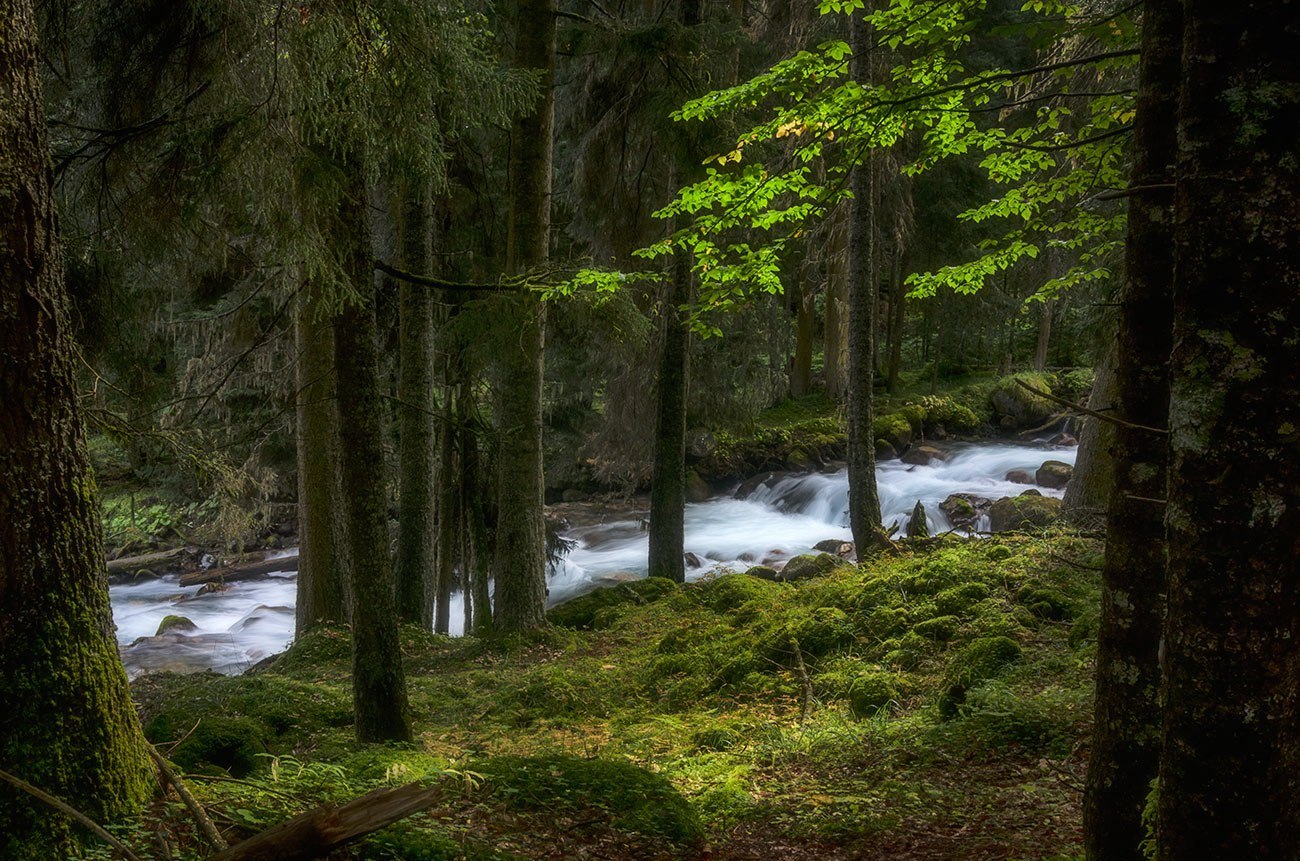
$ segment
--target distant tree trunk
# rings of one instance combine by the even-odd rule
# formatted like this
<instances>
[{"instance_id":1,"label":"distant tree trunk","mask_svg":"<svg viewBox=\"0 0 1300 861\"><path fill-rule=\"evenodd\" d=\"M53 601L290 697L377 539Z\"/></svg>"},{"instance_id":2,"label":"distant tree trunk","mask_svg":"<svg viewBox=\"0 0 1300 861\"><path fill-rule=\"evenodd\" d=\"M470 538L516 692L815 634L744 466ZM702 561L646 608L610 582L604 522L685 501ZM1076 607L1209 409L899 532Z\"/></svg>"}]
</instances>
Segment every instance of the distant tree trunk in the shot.
<instances>
[{"instance_id":1,"label":"distant tree trunk","mask_svg":"<svg viewBox=\"0 0 1300 861\"><path fill-rule=\"evenodd\" d=\"M1084 803L1085 843L1089 859L1141 859L1138 846L1145 834L1141 816L1151 780L1156 776L1159 747L1159 640L1165 586L1164 507L1157 501L1165 496L1168 437L1128 427L1114 428L1113 492L1109 496L1106 549L1102 577L1102 608L1098 634L1094 733ZM1170 193L1158 190L1130 196L1125 281L1121 288L1115 376L1115 416L1133 424L1165 429L1168 416L1174 258ZM1143 12L1142 56L1136 119L1132 185L1137 188L1173 182L1176 143L1181 31L1180 0L1145 0Z\"/></svg>"},{"instance_id":2,"label":"distant tree trunk","mask_svg":"<svg viewBox=\"0 0 1300 861\"><path fill-rule=\"evenodd\" d=\"M1103 525L1114 487L1114 454L1116 426L1112 423L1085 416L1079 432L1076 463L1062 501L1062 512L1075 526L1096 527ZM1095 372L1094 381L1087 405L1091 410L1114 416L1117 404L1116 379L1117 348L1113 338L1109 338Z\"/></svg>"},{"instance_id":3,"label":"distant tree trunk","mask_svg":"<svg viewBox=\"0 0 1300 861\"><path fill-rule=\"evenodd\" d=\"M1295 858L1300 848L1300 472L1300 191L1294 130L1300 126L1300 11L1292 5L1254 0L1232 3L1186 0L1175 200L1174 332L1172 341L1167 532L1169 584L1165 629L1163 722L1158 813L1159 857L1165 861L1210 858Z\"/></svg>"},{"instance_id":4,"label":"distant tree trunk","mask_svg":"<svg viewBox=\"0 0 1300 861\"><path fill-rule=\"evenodd\" d=\"M399 643L395 585L389 553L388 511L382 438L384 414L379 382L374 278L371 271L369 245L355 238L365 232L364 196L359 181L350 187L351 196L340 208L339 242L348 244L349 267L357 297L344 306L334 321L336 375L341 471L346 513L353 637L352 674L356 737L361 742L410 740L405 683Z\"/></svg>"},{"instance_id":5,"label":"distant tree trunk","mask_svg":"<svg viewBox=\"0 0 1300 861\"><path fill-rule=\"evenodd\" d=\"M543 520L542 403L545 307L531 296L511 299L502 354L503 371L498 406L501 435L498 457L498 516L495 557L496 587L495 628L501 631L520 631L545 625L546 569L545 536ZM555 0L519 0L515 38L515 67L541 72L541 98L532 113L514 120L511 137L510 199L507 268L517 274L544 263L548 257L554 109Z\"/></svg>"},{"instance_id":6,"label":"distant tree trunk","mask_svg":"<svg viewBox=\"0 0 1300 861\"><path fill-rule=\"evenodd\" d=\"M814 326L813 295L810 282L802 281L794 298L796 307L796 336L792 370L790 380L790 394L794 397L801 397L812 392L812 362Z\"/></svg>"},{"instance_id":7,"label":"distant tree trunk","mask_svg":"<svg viewBox=\"0 0 1300 861\"><path fill-rule=\"evenodd\" d=\"M470 420L473 413L473 394L467 379L459 391L457 408L459 435L458 447L461 456L459 509L462 519L462 569L467 591L473 594L473 625L466 632L484 633L492 626L492 609L488 573L484 564L486 541L485 536L483 503L487 496L482 487L483 479L479 465L479 441Z\"/></svg>"},{"instance_id":8,"label":"distant tree trunk","mask_svg":"<svg viewBox=\"0 0 1300 861\"><path fill-rule=\"evenodd\" d=\"M905 282L904 254L901 248L896 251L893 260L892 292L890 302L890 317L888 337L889 343L887 377L887 390L891 395L896 393L901 366L901 354L905 317L907 288Z\"/></svg>"},{"instance_id":9,"label":"distant tree trunk","mask_svg":"<svg viewBox=\"0 0 1300 861\"><path fill-rule=\"evenodd\" d=\"M335 402L333 325L309 287L304 287L296 301L295 329L297 353L296 440L298 475L299 553L296 612L296 632L299 637L321 622L348 622L349 616L342 496L339 471L337 410Z\"/></svg>"},{"instance_id":10,"label":"distant tree trunk","mask_svg":"<svg viewBox=\"0 0 1300 861\"><path fill-rule=\"evenodd\" d=\"M1055 306L1055 300L1048 300L1039 303L1039 324L1034 363L1035 370L1042 371L1046 368Z\"/></svg>"},{"instance_id":11,"label":"distant tree trunk","mask_svg":"<svg viewBox=\"0 0 1300 861\"><path fill-rule=\"evenodd\" d=\"M399 440L399 523L396 568L398 610L401 621L432 628L436 569L437 492L435 474L438 469L434 390L434 326L433 303L429 288L403 282L399 288L399 371L398 390ZM402 219L403 260L410 271L429 272L433 269L432 238L432 202L427 188L409 191Z\"/></svg>"},{"instance_id":12,"label":"distant tree trunk","mask_svg":"<svg viewBox=\"0 0 1300 861\"><path fill-rule=\"evenodd\" d=\"M0 497L0 741L0 766L105 823L138 814L152 787L150 767L114 638L95 491L78 408L67 296L52 189L33 6L29 0L15 0L0 13L0 263ZM0 856L17 861L71 857L74 840L69 822L7 786L0 790Z\"/></svg>"},{"instance_id":13,"label":"distant tree trunk","mask_svg":"<svg viewBox=\"0 0 1300 861\"><path fill-rule=\"evenodd\" d=\"M665 577L679 583L685 581L684 540L686 403L689 380L689 330L679 308L690 302L691 268L683 253L674 260L671 294L663 304L664 321L656 393L656 421L649 529L649 576Z\"/></svg>"},{"instance_id":14,"label":"distant tree trunk","mask_svg":"<svg viewBox=\"0 0 1300 861\"><path fill-rule=\"evenodd\" d=\"M460 482L457 460L457 435L454 394L452 363L449 358L444 377L444 419L439 430L440 451L437 484L439 515L437 519L436 591L436 610L433 629L439 633L448 633L450 624L450 601L453 588L454 573L461 547L456 531L460 528L459 496ZM465 601L469 602L470 598L466 589Z\"/></svg>"},{"instance_id":15,"label":"distant tree trunk","mask_svg":"<svg viewBox=\"0 0 1300 861\"><path fill-rule=\"evenodd\" d=\"M886 541L881 525L881 513L875 473L875 444L873 424L873 365L876 295L878 291L874 262L875 229L874 224L874 158L870 155L853 167L850 182L853 195L849 219L849 357L850 383L848 393L848 473L851 530L860 558ZM871 80L874 33L862 16L870 12L873 4L869 3L866 11L853 16L851 38L853 49L852 76L860 82L867 83Z\"/></svg>"},{"instance_id":16,"label":"distant tree trunk","mask_svg":"<svg viewBox=\"0 0 1300 861\"><path fill-rule=\"evenodd\" d=\"M848 327L849 261L847 216L849 207L841 204L832 216L828 244L825 325L825 366L827 395L834 400L843 400L848 390Z\"/></svg>"}]
</instances>

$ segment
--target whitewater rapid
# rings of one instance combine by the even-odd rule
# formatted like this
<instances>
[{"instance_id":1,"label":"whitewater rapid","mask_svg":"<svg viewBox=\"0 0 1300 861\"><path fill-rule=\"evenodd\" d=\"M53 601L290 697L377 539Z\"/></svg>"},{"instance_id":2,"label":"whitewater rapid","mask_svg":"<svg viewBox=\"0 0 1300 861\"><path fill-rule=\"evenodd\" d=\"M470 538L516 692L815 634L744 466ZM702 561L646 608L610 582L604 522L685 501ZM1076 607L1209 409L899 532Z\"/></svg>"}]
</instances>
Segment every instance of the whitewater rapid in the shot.
<instances>
[{"instance_id":1,"label":"whitewater rapid","mask_svg":"<svg viewBox=\"0 0 1300 861\"><path fill-rule=\"evenodd\" d=\"M147 671L212 669L224 673L239 673L288 646L293 636L296 575L284 571L259 580L230 583L225 591L198 594L199 587L182 589L174 576L109 587L124 661L132 675ZM772 473L741 500L733 491L686 507L685 549L689 555L688 580L763 564L779 564L825 540L849 541L847 474L841 469L821 473L799 474ZM1025 470L1031 474L1048 459L1074 464L1077 451L1072 447L1001 443L956 445L947 449L947 459L922 466L893 461L878 464L877 475L883 523L901 530L918 500L924 505L931 534L952 528L937 505L952 493L969 493L993 499L1021 494L1027 487L1004 479L1009 470ZM644 510L602 507L598 502L556 506L571 523L565 534L577 544L548 578L548 603L555 604L610 583L646 576L648 544ZM154 638L159 623L168 615L186 616L196 629ZM453 635L463 633L463 598L456 593L449 609ZM1039 487L1043 495L1060 497L1064 491Z\"/></svg>"}]
</instances>

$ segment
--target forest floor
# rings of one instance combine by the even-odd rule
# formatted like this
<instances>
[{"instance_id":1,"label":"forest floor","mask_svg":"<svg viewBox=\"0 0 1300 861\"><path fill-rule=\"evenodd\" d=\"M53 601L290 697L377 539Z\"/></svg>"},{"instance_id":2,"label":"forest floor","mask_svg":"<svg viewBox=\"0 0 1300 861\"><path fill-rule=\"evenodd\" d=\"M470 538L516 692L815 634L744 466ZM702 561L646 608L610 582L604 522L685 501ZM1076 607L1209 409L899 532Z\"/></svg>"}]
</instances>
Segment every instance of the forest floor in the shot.
<instances>
[{"instance_id":1,"label":"forest floor","mask_svg":"<svg viewBox=\"0 0 1300 861\"><path fill-rule=\"evenodd\" d=\"M433 809L376 834L339 857L367 859L1030 859L1081 858L1080 791L1087 753L1100 543L1062 531L1041 538L1010 534L987 540L929 539L860 566L845 565L818 579L783 585L740 574L685 586L651 579L596 592L554 608L549 629L529 639L445 638L412 629L402 632L415 744L360 747L352 740L348 634L344 629L322 629L246 676L148 675L133 684L147 735L187 772L203 803L232 840L325 801L344 800L378 787L422 779L443 789ZM198 858L200 843L178 825L180 857ZM152 816L182 823L184 811L159 807ZM146 827L138 845L153 845Z\"/></svg>"}]
</instances>

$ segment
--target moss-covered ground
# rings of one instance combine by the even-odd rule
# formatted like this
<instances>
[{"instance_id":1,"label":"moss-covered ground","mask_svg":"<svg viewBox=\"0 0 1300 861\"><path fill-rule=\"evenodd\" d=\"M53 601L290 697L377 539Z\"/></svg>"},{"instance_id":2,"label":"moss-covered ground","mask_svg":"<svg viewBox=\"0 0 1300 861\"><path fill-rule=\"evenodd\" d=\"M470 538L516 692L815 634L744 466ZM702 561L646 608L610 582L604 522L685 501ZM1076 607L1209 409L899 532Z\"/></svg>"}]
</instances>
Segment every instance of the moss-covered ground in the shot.
<instances>
[{"instance_id":1,"label":"moss-covered ground","mask_svg":"<svg viewBox=\"0 0 1300 861\"><path fill-rule=\"evenodd\" d=\"M1099 544L1086 538L1059 533L1042 538L1009 535L986 541L932 540L858 567L844 565L817 579L782 585L739 574L683 587L661 582L628 584L575 600L552 611L552 628L530 640L449 639L407 629L403 645L417 743L403 748L358 748L352 739L347 631L329 628L308 636L267 668L242 677L148 676L134 685L147 733L185 772L219 824L236 837L325 800L343 800L381 785L424 779L443 788L438 805L353 847L350 857L378 859L507 858L963 858L1070 858L1079 854L1079 792L1088 729Z\"/></svg>"}]
</instances>

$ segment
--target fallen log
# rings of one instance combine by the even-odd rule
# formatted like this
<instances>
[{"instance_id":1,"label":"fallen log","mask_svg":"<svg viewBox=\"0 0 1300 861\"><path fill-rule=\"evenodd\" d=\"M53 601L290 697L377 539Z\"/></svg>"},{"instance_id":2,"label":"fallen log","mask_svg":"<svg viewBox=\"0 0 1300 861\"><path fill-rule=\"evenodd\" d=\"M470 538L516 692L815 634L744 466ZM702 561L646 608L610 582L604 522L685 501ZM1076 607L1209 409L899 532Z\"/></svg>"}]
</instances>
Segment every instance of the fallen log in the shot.
<instances>
[{"instance_id":1,"label":"fallen log","mask_svg":"<svg viewBox=\"0 0 1300 861\"><path fill-rule=\"evenodd\" d=\"M209 857L206 861L313 861L344 845L429 807L439 798L440 790L413 783L394 789L378 789L341 806L325 805L266 830Z\"/></svg>"},{"instance_id":2,"label":"fallen log","mask_svg":"<svg viewBox=\"0 0 1300 861\"><path fill-rule=\"evenodd\" d=\"M180 547L146 554L108 560L106 566L110 580L136 576L142 571L149 571L156 575L181 573L196 566L203 551L194 547Z\"/></svg>"},{"instance_id":3,"label":"fallen log","mask_svg":"<svg viewBox=\"0 0 1300 861\"><path fill-rule=\"evenodd\" d=\"M186 587L214 582L232 582L257 578L273 572L297 572L299 560L297 555L245 562L223 567L216 567L201 571L195 571L182 574L179 579L179 586Z\"/></svg>"}]
</instances>

